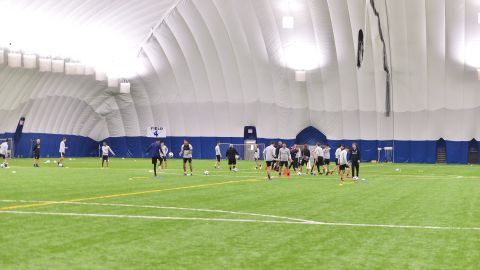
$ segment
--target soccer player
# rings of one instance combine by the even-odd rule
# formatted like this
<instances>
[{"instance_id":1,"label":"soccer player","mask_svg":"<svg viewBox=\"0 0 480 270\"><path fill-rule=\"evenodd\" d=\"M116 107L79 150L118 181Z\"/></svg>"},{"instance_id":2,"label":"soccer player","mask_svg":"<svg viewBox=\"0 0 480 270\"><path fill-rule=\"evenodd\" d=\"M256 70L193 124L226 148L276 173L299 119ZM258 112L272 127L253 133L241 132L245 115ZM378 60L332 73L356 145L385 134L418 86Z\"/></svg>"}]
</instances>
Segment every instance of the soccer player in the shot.
<instances>
[{"instance_id":1,"label":"soccer player","mask_svg":"<svg viewBox=\"0 0 480 270\"><path fill-rule=\"evenodd\" d=\"M160 163L160 167L162 165L161 150L161 143L159 138L158 138L147 148L146 152L151 156L151 160L154 170L154 177L157 177L157 161L161 162Z\"/></svg>"},{"instance_id":2,"label":"soccer player","mask_svg":"<svg viewBox=\"0 0 480 270\"><path fill-rule=\"evenodd\" d=\"M275 147L275 157L279 158L279 151L283 144L282 141L278 141L277 145ZM279 160L276 160L276 161L274 165L275 170L277 170L279 167Z\"/></svg>"},{"instance_id":3,"label":"soccer player","mask_svg":"<svg viewBox=\"0 0 480 270\"><path fill-rule=\"evenodd\" d=\"M215 165L215 169L219 169L220 168L221 156L220 143L217 143L215 147L216 161Z\"/></svg>"},{"instance_id":4,"label":"soccer player","mask_svg":"<svg viewBox=\"0 0 480 270\"><path fill-rule=\"evenodd\" d=\"M8 161L7 157L8 149L8 144L6 141L1 144L0 145L0 158L4 159L2 163L5 168L9 167L8 166Z\"/></svg>"},{"instance_id":5,"label":"soccer player","mask_svg":"<svg viewBox=\"0 0 480 270\"><path fill-rule=\"evenodd\" d=\"M354 181L356 181L358 180L360 161L360 152L358 148L356 143L353 143L352 146L350 159L352 168L352 176Z\"/></svg>"},{"instance_id":6,"label":"soccer player","mask_svg":"<svg viewBox=\"0 0 480 270\"><path fill-rule=\"evenodd\" d=\"M336 167L335 169L338 174L340 173L339 166L339 161L341 150L342 152L343 145L341 145L343 144L339 145L335 152L335 161Z\"/></svg>"},{"instance_id":7,"label":"soccer player","mask_svg":"<svg viewBox=\"0 0 480 270\"><path fill-rule=\"evenodd\" d=\"M274 163L276 155L275 157L275 155L276 149L274 145L276 144L274 142L270 142L272 143L267 147L266 147L264 151L266 164L266 168L265 169L267 173L268 180L272 180L271 179L270 171Z\"/></svg>"},{"instance_id":8,"label":"soccer player","mask_svg":"<svg viewBox=\"0 0 480 270\"><path fill-rule=\"evenodd\" d=\"M314 152L314 157L316 157L315 162L315 166L317 169L318 175L323 174L323 172L321 172L320 167L323 167L324 163L324 153L320 143L317 143ZM312 166L312 173L314 169Z\"/></svg>"},{"instance_id":9,"label":"soccer player","mask_svg":"<svg viewBox=\"0 0 480 270\"><path fill-rule=\"evenodd\" d=\"M260 156L260 152L259 145L257 144L255 144L254 153L254 158L256 166L255 168L256 170L261 169Z\"/></svg>"},{"instance_id":10,"label":"soccer player","mask_svg":"<svg viewBox=\"0 0 480 270\"><path fill-rule=\"evenodd\" d=\"M161 169L166 169L167 167L167 156L169 151L168 147L163 143L165 142L161 142L160 151L160 161Z\"/></svg>"},{"instance_id":11,"label":"soccer player","mask_svg":"<svg viewBox=\"0 0 480 270\"><path fill-rule=\"evenodd\" d=\"M184 176L187 176L186 168L186 164L187 162L189 163L190 171L190 176L194 175L193 174L192 162L193 152L193 148L192 146L186 138L184 141L184 143L181 147L181 150L179 155L183 157L183 164Z\"/></svg>"},{"instance_id":12,"label":"soccer player","mask_svg":"<svg viewBox=\"0 0 480 270\"><path fill-rule=\"evenodd\" d=\"M233 144L230 144L229 147L226 152L226 158L227 158L230 171L232 171L232 166L235 173L237 171L236 166L236 156L240 155L239 154L238 151L234 148Z\"/></svg>"},{"instance_id":13,"label":"soccer player","mask_svg":"<svg viewBox=\"0 0 480 270\"><path fill-rule=\"evenodd\" d=\"M340 185L343 185L344 181L344 175L346 170L348 166L348 149L342 145L341 148L342 149L340 153L339 160L339 167L340 181Z\"/></svg>"},{"instance_id":14,"label":"soccer player","mask_svg":"<svg viewBox=\"0 0 480 270\"><path fill-rule=\"evenodd\" d=\"M300 149L299 151L299 146L298 148L297 144L294 144L290 150L291 156L291 160L292 160L288 168L290 170L292 167L294 171L297 172L298 167L298 163L299 159L298 160Z\"/></svg>"},{"instance_id":15,"label":"soccer player","mask_svg":"<svg viewBox=\"0 0 480 270\"><path fill-rule=\"evenodd\" d=\"M40 151L40 139L37 139L34 144L32 149L34 161L34 167L39 167Z\"/></svg>"},{"instance_id":16,"label":"soccer player","mask_svg":"<svg viewBox=\"0 0 480 270\"><path fill-rule=\"evenodd\" d=\"M104 167L105 162L106 162L106 166L108 169L109 165L109 153L111 153L114 157L115 155L115 154L111 148L107 144L107 142L103 142L103 146L101 147L102 153L102 170Z\"/></svg>"},{"instance_id":17,"label":"soccer player","mask_svg":"<svg viewBox=\"0 0 480 270\"><path fill-rule=\"evenodd\" d=\"M303 173L303 166L308 164L309 160L310 160L310 156L311 154L307 144L304 144L304 148L301 152L302 160L300 166L300 172ZM308 168L307 171L306 173L308 173Z\"/></svg>"},{"instance_id":18,"label":"soccer player","mask_svg":"<svg viewBox=\"0 0 480 270\"><path fill-rule=\"evenodd\" d=\"M63 167L63 163L65 155L66 149L68 149L65 144L67 140L65 137L64 137L60 143L59 149L60 159L58 163L59 168L60 167Z\"/></svg>"},{"instance_id":19,"label":"soccer player","mask_svg":"<svg viewBox=\"0 0 480 270\"><path fill-rule=\"evenodd\" d=\"M290 149L287 148L285 143L283 143L282 146L283 147L279 149L279 157L278 155L279 161L279 177L281 177L282 173L282 169L285 167L284 175L290 176L289 165L289 160L290 162L292 161L291 156Z\"/></svg>"},{"instance_id":20,"label":"soccer player","mask_svg":"<svg viewBox=\"0 0 480 270\"><path fill-rule=\"evenodd\" d=\"M330 150L331 150L328 144L326 144L323 149L324 153L324 167L323 165L324 170L326 173L326 175L333 174L333 173L334 172L329 170L330 158Z\"/></svg>"}]
</instances>

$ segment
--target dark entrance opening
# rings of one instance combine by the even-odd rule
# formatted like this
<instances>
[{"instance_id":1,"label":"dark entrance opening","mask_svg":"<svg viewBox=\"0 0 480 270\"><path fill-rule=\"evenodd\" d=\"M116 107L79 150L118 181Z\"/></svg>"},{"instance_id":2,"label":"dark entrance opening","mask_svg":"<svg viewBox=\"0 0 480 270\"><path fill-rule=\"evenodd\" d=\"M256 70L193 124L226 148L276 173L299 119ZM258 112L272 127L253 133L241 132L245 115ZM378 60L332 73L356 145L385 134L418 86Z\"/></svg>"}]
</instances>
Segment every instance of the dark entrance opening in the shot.
<instances>
[{"instance_id":1,"label":"dark entrance opening","mask_svg":"<svg viewBox=\"0 0 480 270\"><path fill-rule=\"evenodd\" d=\"M477 164L478 162L478 142L474 139L472 139L469 143L469 150L468 163L471 164Z\"/></svg>"},{"instance_id":2,"label":"dark entrance opening","mask_svg":"<svg viewBox=\"0 0 480 270\"><path fill-rule=\"evenodd\" d=\"M446 143L444 139L442 138L441 138L436 142L437 150L437 163L441 164L445 164L446 162Z\"/></svg>"}]
</instances>

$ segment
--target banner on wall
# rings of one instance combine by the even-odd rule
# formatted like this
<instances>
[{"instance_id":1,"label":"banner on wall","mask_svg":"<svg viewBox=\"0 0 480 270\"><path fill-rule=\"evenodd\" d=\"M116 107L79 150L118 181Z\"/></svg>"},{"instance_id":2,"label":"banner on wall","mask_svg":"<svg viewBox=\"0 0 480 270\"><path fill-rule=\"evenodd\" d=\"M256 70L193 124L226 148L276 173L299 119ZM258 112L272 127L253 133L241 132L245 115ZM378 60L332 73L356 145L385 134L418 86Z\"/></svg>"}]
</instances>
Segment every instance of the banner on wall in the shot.
<instances>
[{"instance_id":1,"label":"banner on wall","mask_svg":"<svg viewBox=\"0 0 480 270\"><path fill-rule=\"evenodd\" d=\"M163 127L158 127L152 126L147 128L147 137L152 138L166 138L166 129Z\"/></svg>"}]
</instances>

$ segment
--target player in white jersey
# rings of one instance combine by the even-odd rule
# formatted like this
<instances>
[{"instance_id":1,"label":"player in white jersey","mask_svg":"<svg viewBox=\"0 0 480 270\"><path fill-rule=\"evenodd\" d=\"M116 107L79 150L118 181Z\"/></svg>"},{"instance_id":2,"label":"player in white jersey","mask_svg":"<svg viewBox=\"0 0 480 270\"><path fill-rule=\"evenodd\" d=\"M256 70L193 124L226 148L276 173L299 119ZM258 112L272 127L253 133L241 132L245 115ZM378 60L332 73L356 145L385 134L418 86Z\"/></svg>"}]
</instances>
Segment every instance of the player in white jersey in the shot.
<instances>
[{"instance_id":1,"label":"player in white jersey","mask_svg":"<svg viewBox=\"0 0 480 270\"><path fill-rule=\"evenodd\" d=\"M181 147L180 153L179 155L183 157L183 168L185 177L187 174L186 169L186 165L187 161L189 163L190 171L190 176L194 175L193 174L192 162L193 152L193 148L191 144L189 144L188 139L187 141L185 138L184 143Z\"/></svg>"},{"instance_id":2,"label":"player in white jersey","mask_svg":"<svg viewBox=\"0 0 480 270\"><path fill-rule=\"evenodd\" d=\"M160 157L160 165L162 170L167 168L167 157L169 149L168 148L163 141L162 143L161 141L160 151L159 149Z\"/></svg>"},{"instance_id":3,"label":"player in white jersey","mask_svg":"<svg viewBox=\"0 0 480 270\"><path fill-rule=\"evenodd\" d=\"M260 156L260 149L258 144L255 144L254 149L254 158L256 167L255 168L256 170L261 169Z\"/></svg>"},{"instance_id":4,"label":"player in white jersey","mask_svg":"<svg viewBox=\"0 0 480 270\"><path fill-rule=\"evenodd\" d=\"M271 178L270 171L275 161L276 156L275 155L276 149L274 145L276 144L274 142L270 142L272 143L267 147L265 148L264 153L266 164L266 169L268 180L272 179Z\"/></svg>"},{"instance_id":5,"label":"player in white jersey","mask_svg":"<svg viewBox=\"0 0 480 270\"><path fill-rule=\"evenodd\" d=\"M339 169L339 162L340 154L342 150L343 145L339 145L335 152L335 163L336 167L335 170L339 175L340 170Z\"/></svg>"},{"instance_id":6,"label":"player in white jersey","mask_svg":"<svg viewBox=\"0 0 480 270\"><path fill-rule=\"evenodd\" d=\"M345 172L348 167L348 150L346 147L342 146L341 151L339 157L339 167L340 181L340 185L343 185L344 180L344 176Z\"/></svg>"},{"instance_id":7,"label":"player in white jersey","mask_svg":"<svg viewBox=\"0 0 480 270\"><path fill-rule=\"evenodd\" d=\"M58 163L59 168L60 167L63 167L63 163L66 151L67 148L68 150L68 147L66 147L66 143L67 139L64 137L60 143L59 149L60 159Z\"/></svg>"},{"instance_id":8,"label":"player in white jersey","mask_svg":"<svg viewBox=\"0 0 480 270\"><path fill-rule=\"evenodd\" d=\"M0 144L0 158L4 159L3 160L2 165L3 163L3 167L7 168L8 166L8 158L7 160L8 149L9 147L7 142L6 141Z\"/></svg>"},{"instance_id":9,"label":"player in white jersey","mask_svg":"<svg viewBox=\"0 0 480 270\"><path fill-rule=\"evenodd\" d=\"M219 169L220 167L221 158L222 156L221 157L220 143L217 143L215 147L216 162L215 163L215 169Z\"/></svg>"},{"instance_id":10,"label":"player in white jersey","mask_svg":"<svg viewBox=\"0 0 480 270\"><path fill-rule=\"evenodd\" d=\"M324 167L323 165L324 170L326 173L326 175L333 174L333 173L334 172L329 170L330 158L330 150L331 150L328 144L327 144L323 146L324 156Z\"/></svg>"},{"instance_id":11,"label":"player in white jersey","mask_svg":"<svg viewBox=\"0 0 480 270\"><path fill-rule=\"evenodd\" d=\"M320 175L321 173L320 167L323 167L324 157L323 159L324 154L323 150L321 147L320 143L317 143L315 148L313 152L314 160L314 165L317 169L318 174ZM314 168L312 165L312 175L313 173Z\"/></svg>"},{"instance_id":12,"label":"player in white jersey","mask_svg":"<svg viewBox=\"0 0 480 270\"><path fill-rule=\"evenodd\" d=\"M101 148L102 154L102 169L104 168L104 164L106 161L106 166L108 169L109 165L109 156L110 152L114 157L115 155L115 154L112 149L108 146L106 142L103 142L103 144Z\"/></svg>"},{"instance_id":13,"label":"player in white jersey","mask_svg":"<svg viewBox=\"0 0 480 270\"><path fill-rule=\"evenodd\" d=\"M281 148L279 150L279 157L278 155L279 163L279 175L281 178L283 166L284 168L285 166L285 170L283 173L284 175L289 176L290 176L289 166L289 162L292 162L291 156L290 149L287 148L285 143L283 143Z\"/></svg>"}]
</instances>

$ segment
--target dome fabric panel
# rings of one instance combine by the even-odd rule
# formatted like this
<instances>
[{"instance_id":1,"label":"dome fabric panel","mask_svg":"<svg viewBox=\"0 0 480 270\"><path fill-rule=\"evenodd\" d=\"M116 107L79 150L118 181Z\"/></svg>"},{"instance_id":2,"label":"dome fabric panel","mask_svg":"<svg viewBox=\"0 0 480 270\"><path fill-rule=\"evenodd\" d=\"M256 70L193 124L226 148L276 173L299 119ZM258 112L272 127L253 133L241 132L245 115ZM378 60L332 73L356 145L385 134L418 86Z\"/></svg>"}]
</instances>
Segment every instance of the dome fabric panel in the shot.
<instances>
[{"instance_id":1,"label":"dome fabric panel","mask_svg":"<svg viewBox=\"0 0 480 270\"><path fill-rule=\"evenodd\" d=\"M136 73L130 80L131 94L119 94L117 88L108 88L105 82L95 81L94 76L73 76L10 68L5 63L0 66L0 114L8 116L0 124L0 131L12 132L20 116L27 117L25 132L80 135L98 141L111 137L145 137L147 126L166 126L168 137L242 137L244 126L257 126L258 137L292 139L305 128L311 126L320 130L330 140L403 141L435 141L441 137L446 140L465 141L480 137L480 128L474 122L480 110L480 96L475 64L471 48L480 43L476 38L480 33L474 1L397 0L375 1L384 35L392 74L392 117L385 117L386 92L383 65L383 46L379 39L378 21L369 6L365 19L365 2L353 0L316 0L296 1L291 13L295 20L295 29L283 29L281 23L286 11L282 0L188 0L180 1L154 0L130 1L126 0L102 1L21 1L5 2L15 8L47 14L59 14L58 18L79 26L106 25L127 38L118 40L130 48L139 49ZM357 31L365 26L366 19L364 60L361 68L356 68ZM296 61L306 64L307 82L295 82Z\"/></svg>"}]
</instances>

